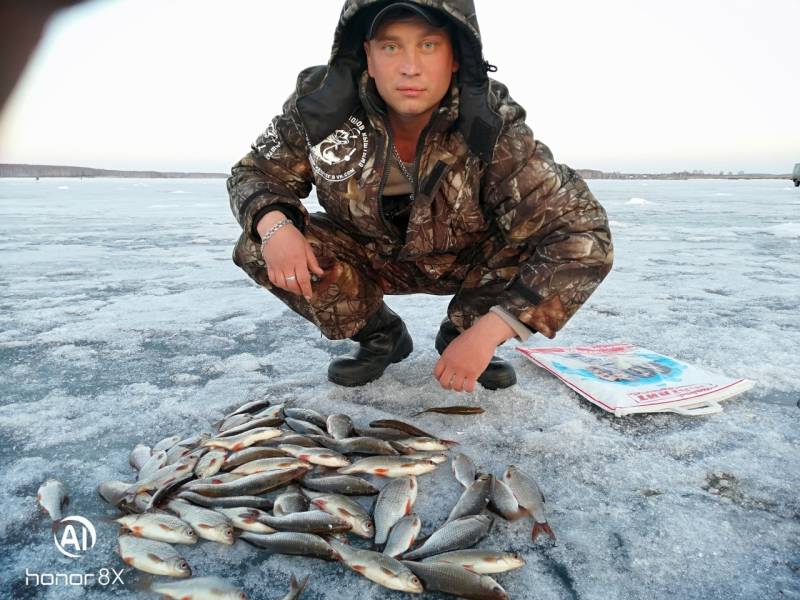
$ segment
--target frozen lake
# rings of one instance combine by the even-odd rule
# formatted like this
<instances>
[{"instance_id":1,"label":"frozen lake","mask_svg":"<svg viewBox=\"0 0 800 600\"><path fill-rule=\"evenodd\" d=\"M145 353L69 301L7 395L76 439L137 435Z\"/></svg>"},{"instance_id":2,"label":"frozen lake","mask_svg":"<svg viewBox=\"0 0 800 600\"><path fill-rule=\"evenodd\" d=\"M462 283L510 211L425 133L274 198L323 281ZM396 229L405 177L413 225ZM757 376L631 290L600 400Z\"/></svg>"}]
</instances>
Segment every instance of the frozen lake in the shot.
<instances>
[{"instance_id":1,"label":"frozen lake","mask_svg":"<svg viewBox=\"0 0 800 600\"><path fill-rule=\"evenodd\" d=\"M408 360L389 368L381 380L357 389L338 388L325 380L329 358L349 351L349 342L330 342L246 277L229 259L239 229L229 210L224 180L0 179L0 558L0 598L155 597L132 590L138 577L126 570L124 587L26 587L25 572L91 572L124 565L113 552L117 528L99 517L115 514L93 491L100 480L133 478L127 455L134 444L210 429L210 423L245 401L267 396L328 412L348 412L360 426L375 418L406 417L425 406L474 402L487 410L480 416L425 415L412 421L435 434L457 440L478 465L497 474L512 463L535 475L545 493L558 545L531 544L527 522L497 523L481 547L521 551L528 564L521 570L495 576L514 599L707 599L800 598L800 312L800 192L788 181L588 181L611 218L616 257L614 271L554 341L534 335L529 347L628 341L732 377L756 380L754 390L725 402L723 414L697 418L663 415L610 418L527 362L509 343L500 350L516 367L520 384L504 391L460 395L442 390L429 374L438 358L432 343L449 298L418 295L388 298L388 304L405 318L416 347ZM182 550L196 575L223 574L256 598L282 598L291 572L313 574L304 599L401 598L338 565L311 559L264 554L240 541L232 548L206 542ZM78 561L59 555L34 498L39 484L51 475L64 481L73 499L66 513L90 517L98 528L98 545ZM461 490L446 465L421 479L417 509L426 534L445 519Z\"/></svg>"}]
</instances>

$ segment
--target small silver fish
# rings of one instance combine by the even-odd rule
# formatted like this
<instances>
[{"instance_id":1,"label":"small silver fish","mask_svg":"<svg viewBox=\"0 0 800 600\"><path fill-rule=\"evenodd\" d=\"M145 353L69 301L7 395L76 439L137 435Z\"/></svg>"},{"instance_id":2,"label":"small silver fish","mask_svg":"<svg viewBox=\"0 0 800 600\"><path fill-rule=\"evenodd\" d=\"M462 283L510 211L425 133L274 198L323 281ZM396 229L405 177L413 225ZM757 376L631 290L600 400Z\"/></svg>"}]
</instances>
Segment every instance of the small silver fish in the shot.
<instances>
[{"instance_id":1,"label":"small silver fish","mask_svg":"<svg viewBox=\"0 0 800 600\"><path fill-rule=\"evenodd\" d=\"M271 500L260 496L240 496L218 497L204 496L193 492L189 490L182 490L176 496L176 498L182 499L196 505L214 509L221 508L256 508L262 510L270 510L273 504Z\"/></svg>"},{"instance_id":2,"label":"small silver fish","mask_svg":"<svg viewBox=\"0 0 800 600\"><path fill-rule=\"evenodd\" d=\"M228 455L228 451L220 448L211 449L199 459L195 467L194 471L197 476L201 478L210 477L216 475L222 467Z\"/></svg>"},{"instance_id":3,"label":"small silver fish","mask_svg":"<svg viewBox=\"0 0 800 600\"><path fill-rule=\"evenodd\" d=\"M429 556L453 550L459 550L473 546L486 536L492 524L491 517L484 515L471 515L447 523L428 537L422 546L404 555L406 560L417 560Z\"/></svg>"},{"instance_id":4,"label":"small silver fish","mask_svg":"<svg viewBox=\"0 0 800 600\"><path fill-rule=\"evenodd\" d=\"M418 515L413 512L401 518L392 528L385 546L382 552L389 556L396 557L407 551L415 542L421 528L421 521Z\"/></svg>"},{"instance_id":5,"label":"small silver fish","mask_svg":"<svg viewBox=\"0 0 800 600\"><path fill-rule=\"evenodd\" d=\"M188 564L172 546L164 542L140 538L130 535L120 535L118 539L120 556L126 564L142 571L156 575L164 575L174 577L190 577L191 569Z\"/></svg>"},{"instance_id":6,"label":"small silver fish","mask_svg":"<svg viewBox=\"0 0 800 600\"><path fill-rule=\"evenodd\" d=\"M404 516L410 514L417 497L418 487L416 478L412 476L404 476L390 482L381 490L375 503L373 514L375 529L374 544L378 546L385 543L392 527Z\"/></svg>"},{"instance_id":7,"label":"small silver fish","mask_svg":"<svg viewBox=\"0 0 800 600\"><path fill-rule=\"evenodd\" d=\"M153 540L169 543L192 544L197 543L198 539L194 531L188 524L177 517L164 513L154 512L150 513L127 515L114 520L136 537L142 537Z\"/></svg>"},{"instance_id":8,"label":"small silver fish","mask_svg":"<svg viewBox=\"0 0 800 600\"><path fill-rule=\"evenodd\" d=\"M279 517L264 514L259 521L278 531L321 534L327 534L348 531L353 527L348 521L320 510L312 510L304 512L287 514Z\"/></svg>"},{"instance_id":9,"label":"small silver fish","mask_svg":"<svg viewBox=\"0 0 800 600\"><path fill-rule=\"evenodd\" d=\"M244 531L249 531L255 533L274 533L276 530L258 520L263 516L269 516L259 509L243 507L235 508L215 508L215 510L229 519L235 527Z\"/></svg>"},{"instance_id":10,"label":"small silver fish","mask_svg":"<svg viewBox=\"0 0 800 600\"><path fill-rule=\"evenodd\" d=\"M203 446L223 448L232 451L237 451L263 441L279 437L282 433L280 429L269 427L259 427L236 435L212 438L203 442Z\"/></svg>"},{"instance_id":11,"label":"small silver fish","mask_svg":"<svg viewBox=\"0 0 800 600\"><path fill-rule=\"evenodd\" d=\"M313 424L320 428L326 428L327 424L327 417L312 409L293 407L286 407L283 411L286 417L299 420L302 420Z\"/></svg>"},{"instance_id":12,"label":"small silver fish","mask_svg":"<svg viewBox=\"0 0 800 600\"><path fill-rule=\"evenodd\" d=\"M362 459L357 461L348 467L341 468L337 471L342 474L367 473L384 477L399 477L411 475L421 475L432 471L436 469L437 465L433 462L429 460L410 460L403 456L375 456Z\"/></svg>"},{"instance_id":13,"label":"small silver fish","mask_svg":"<svg viewBox=\"0 0 800 600\"><path fill-rule=\"evenodd\" d=\"M492 484L489 508L500 515L507 520L512 521L518 519L526 514L525 509L520 508L519 504L510 488L500 479L494 478Z\"/></svg>"},{"instance_id":14,"label":"small silver fish","mask_svg":"<svg viewBox=\"0 0 800 600\"><path fill-rule=\"evenodd\" d=\"M544 496L535 480L520 471L517 467L512 465L507 468L503 476L504 481L512 491L520 506L534 517L534 524L531 534L532 540L536 540L541 533L546 533L555 542L556 536L548 523L544 505L545 501Z\"/></svg>"},{"instance_id":15,"label":"small silver fish","mask_svg":"<svg viewBox=\"0 0 800 600\"><path fill-rule=\"evenodd\" d=\"M254 460L234 468L231 473L247 475L269 471L286 470L299 467L303 468L307 468L309 464L304 461L290 457L282 457L278 458L269 458Z\"/></svg>"},{"instance_id":16,"label":"small silver fish","mask_svg":"<svg viewBox=\"0 0 800 600\"><path fill-rule=\"evenodd\" d=\"M223 464L223 469L229 469L251 461L266 458L285 457L289 454L276 448L257 446L253 446L248 448L228 454Z\"/></svg>"},{"instance_id":17,"label":"small silver fish","mask_svg":"<svg viewBox=\"0 0 800 600\"><path fill-rule=\"evenodd\" d=\"M153 454L161 450L167 451L177 444L181 440L181 436L173 435L164 438L154 445L152 449Z\"/></svg>"},{"instance_id":18,"label":"small silver fish","mask_svg":"<svg viewBox=\"0 0 800 600\"><path fill-rule=\"evenodd\" d=\"M63 517L62 509L68 502L68 497L65 486L60 481L51 478L46 480L39 488L37 492L37 501L41 507L45 510L52 521L60 521Z\"/></svg>"},{"instance_id":19,"label":"small silver fish","mask_svg":"<svg viewBox=\"0 0 800 600\"><path fill-rule=\"evenodd\" d=\"M169 510L177 514L181 519L189 524L200 538L229 545L234 543L233 527L231 521L223 515L215 511L195 506L182 499L173 499L168 502L166 506Z\"/></svg>"},{"instance_id":20,"label":"small silver fish","mask_svg":"<svg viewBox=\"0 0 800 600\"><path fill-rule=\"evenodd\" d=\"M278 471L266 471L244 476L236 480L215 484L197 484L190 487L189 491L202 495L219 497L221 496L260 495L279 488L296 479L301 477L310 470L310 466L302 466Z\"/></svg>"},{"instance_id":21,"label":"small silver fish","mask_svg":"<svg viewBox=\"0 0 800 600\"><path fill-rule=\"evenodd\" d=\"M338 560L339 555L323 538L315 534L291 532L279 532L268 534L259 534L248 532L242 532L239 537L249 543L271 553L308 556L320 558L327 560Z\"/></svg>"},{"instance_id":22,"label":"small silver fish","mask_svg":"<svg viewBox=\"0 0 800 600\"><path fill-rule=\"evenodd\" d=\"M478 574L495 574L520 568L526 564L518 553L508 552L502 552L480 549L465 549L435 555L424 559L422 563L444 563L457 565Z\"/></svg>"},{"instance_id":23,"label":"small silver fish","mask_svg":"<svg viewBox=\"0 0 800 600\"><path fill-rule=\"evenodd\" d=\"M479 514L487 505L490 499L492 484L494 477L490 474L483 474L478 477L469 487L465 489L457 503L451 511L448 517L447 522L466 516Z\"/></svg>"},{"instance_id":24,"label":"small silver fish","mask_svg":"<svg viewBox=\"0 0 800 600\"><path fill-rule=\"evenodd\" d=\"M331 515L348 522L351 526L351 533L367 539L372 539L374 535L374 527L370 515L359 503L347 496L338 494L327 494L310 491L305 491L313 505Z\"/></svg>"},{"instance_id":25,"label":"small silver fish","mask_svg":"<svg viewBox=\"0 0 800 600\"><path fill-rule=\"evenodd\" d=\"M465 454L461 453L456 453L451 460L451 466L454 476L461 485L466 488L472 484L476 477L476 468L472 459Z\"/></svg>"},{"instance_id":26,"label":"small silver fish","mask_svg":"<svg viewBox=\"0 0 800 600\"><path fill-rule=\"evenodd\" d=\"M305 461L312 464L331 467L340 467L350 465L350 461L344 456L332 450L325 448L310 448L289 444L280 444L278 448L301 460Z\"/></svg>"},{"instance_id":27,"label":"small silver fish","mask_svg":"<svg viewBox=\"0 0 800 600\"><path fill-rule=\"evenodd\" d=\"M315 491L360 496L373 495L378 494L379 489L366 480L359 477L347 475L326 475L324 476L310 477L306 476L301 481L303 487Z\"/></svg>"},{"instance_id":28,"label":"small silver fish","mask_svg":"<svg viewBox=\"0 0 800 600\"><path fill-rule=\"evenodd\" d=\"M497 582L487 575L480 575L456 565L444 563L422 563L403 560L402 562L424 582L427 591L440 591L460 597L476 600L508 600L508 594Z\"/></svg>"},{"instance_id":29,"label":"small silver fish","mask_svg":"<svg viewBox=\"0 0 800 600\"><path fill-rule=\"evenodd\" d=\"M395 444L412 451L435 452L444 451L449 449L454 446L459 445L457 441L439 439L428 437L413 437L396 441Z\"/></svg>"},{"instance_id":30,"label":"small silver fish","mask_svg":"<svg viewBox=\"0 0 800 600\"><path fill-rule=\"evenodd\" d=\"M386 588L411 593L422 593L424 589L418 578L405 566L399 561L389 556L369 550L358 549L342 543L336 540L331 540L330 545L340 556L343 563L356 572Z\"/></svg>"},{"instance_id":31,"label":"small silver fish","mask_svg":"<svg viewBox=\"0 0 800 600\"><path fill-rule=\"evenodd\" d=\"M139 470L137 478L138 481L145 481L160 469L166 465L167 453L165 450L160 450L151 454L150 458L145 462Z\"/></svg>"},{"instance_id":32,"label":"small silver fish","mask_svg":"<svg viewBox=\"0 0 800 600\"><path fill-rule=\"evenodd\" d=\"M353 423L351 418L344 414L333 414L328 416L326 423L326 427L327 431L333 438L338 440L350 437L350 436L354 429Z\"/></svg>"},{"instance_id":33,"label":"small silver fish","mask_svg":"<svg viewBox=\"0 0 800 600\"><path fill-rule=\"evenodd\" d=\"M285 424L291 429L297 433L307 435L311 434L316 435L327 435L327 432L320 427L312 423L298 419L287 417L285 420Z\"/></svg>"},{"instance_id":34,"label":"small silver fish","mask_svg":"<svg viewBox=\"0 0 800 600\"><path fill-rule=\"evenodd\" d=\"M153 582L150 587L151 592L158 594L169 600L248 600L247 594L224 579L217 577L198 577L172 582Z\"/></svg>"},{"instance_id":35,"label":"small silver fish","mask_svg":"<svg viewBox=\"0 0 800 600\"><path fill-rule=\"evenodd\" d=\"M281 516L298 512L303 512L308 510L310 503L308 497L300 492L300 488L296 485L289 485L283 493L279 494L274 500L273 511L273 516Z\"/></svg>"},{"instance_id":36,"label":"small silver fish","mask_svg":"<svg viewBox=\"0 0 800 600\"><path fill-rule=\"evenodd\" d=\"M129 457L129 464L138 472L151 456L152 452L149 446L139 443L131 450Z\"/></svg>"}]
</instances>

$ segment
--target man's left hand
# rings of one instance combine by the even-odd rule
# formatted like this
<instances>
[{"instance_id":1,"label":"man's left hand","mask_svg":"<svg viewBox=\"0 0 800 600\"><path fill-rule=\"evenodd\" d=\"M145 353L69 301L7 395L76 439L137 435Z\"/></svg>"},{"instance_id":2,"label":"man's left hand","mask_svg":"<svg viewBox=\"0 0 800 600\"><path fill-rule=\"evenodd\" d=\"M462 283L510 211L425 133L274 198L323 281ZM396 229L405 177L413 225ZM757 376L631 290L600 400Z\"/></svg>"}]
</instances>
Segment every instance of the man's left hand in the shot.
<instances>
[{"instance_id":1,"label":"man's left hand","mask_svg":"<svg viewBox=\"0 0 800 600\"><path fill-rule=\"evenodd\" d=\"M515 332L502 318L491 312L483 316L448 345L434 368L433 374L443 388L455 391L473 392L478 378L487 367L498 345L515 336Z\"/></svg>"}]
</instances>

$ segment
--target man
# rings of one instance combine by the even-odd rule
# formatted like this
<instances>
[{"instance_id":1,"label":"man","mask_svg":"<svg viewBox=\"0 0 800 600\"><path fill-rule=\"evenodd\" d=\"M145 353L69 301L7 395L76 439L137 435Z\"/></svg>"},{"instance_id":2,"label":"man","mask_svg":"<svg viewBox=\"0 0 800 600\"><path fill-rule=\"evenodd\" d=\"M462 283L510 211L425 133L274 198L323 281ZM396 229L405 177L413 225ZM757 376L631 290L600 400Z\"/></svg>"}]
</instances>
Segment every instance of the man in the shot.
<instances>
[{"instance_id":1,"label":"man","mask_svg":"<svg viewBox=\"0 0 800 600\"><path fill-rule=\"evenodd\" d=\"M606 215L577 173L555 162L548 148L536 140L525 123L525 110L512 100L504 86L488 77L472 0L420 0L413 2L346 0L328 64L301 71L295 91L246 156L233 167L228 183L231 207L243 230L234 252L235 263L299 314L316 324L328 339L350 338L360 345L353 356L332 360L327 377L336 384L356 387L378 378L390 364L403 360L412 351L412 341L401 319L382 302L384 294L428 293L453 296L434 344L441 357L432 372L444 389L472 392L477 382L490 389L506 388L517 381L512 365L493 355L496 346L513 337L523 340L536 331L552 339L610 271L614 254ZM309 195L313 183L324 213L309 214L299 200Z\"/></svg>"}]
</instances>

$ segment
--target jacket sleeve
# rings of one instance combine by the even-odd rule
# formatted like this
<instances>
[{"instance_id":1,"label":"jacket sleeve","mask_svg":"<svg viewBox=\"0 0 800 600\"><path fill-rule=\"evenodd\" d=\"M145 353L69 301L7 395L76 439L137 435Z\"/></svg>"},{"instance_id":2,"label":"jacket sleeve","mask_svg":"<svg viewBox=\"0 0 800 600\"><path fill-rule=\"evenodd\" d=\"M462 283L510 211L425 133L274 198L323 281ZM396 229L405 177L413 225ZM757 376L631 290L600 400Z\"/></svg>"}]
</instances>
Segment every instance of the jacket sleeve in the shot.
<instances>
[{"instance_id":1,"label":"jacket sleeve","mask_svg":"<svg viewBox=\"0 0 800 600\"><path fill-rule=\"evenodd\" d=\"M510 245L523 248L524 260L507 286L499 306L530 328L552 339L589 297L610 271L613 263L613 247L606 212L594 197L581 177L567 166L556 163L548 147L534 139L532 132L523 121L515 121L502 133L487 171L485 198L489 204L502 234Z\"/></svg>"},{"instance_id":2,"label":"jacket sleeve","mask_svg":"<svg viewBox=\"0 0 800 600\"><path fill-rule=\"evenodd\" d=\"M308 221L308 213L299 199L309 196L312 186L312 172L308 156L308 148L305 137L294 114L294 93L285 103L281 114L275 117L251 147L251 151L233 166L227 182L231 210L245 233L257 243L261 240L256 228L259 218L270 210L279 210L292 220L303 231Z\"/></svg>"}]
</instances>

